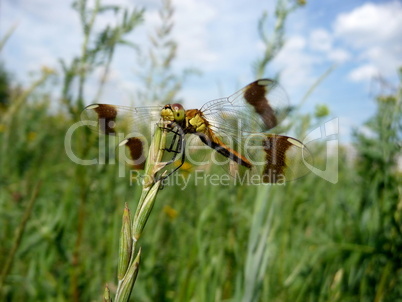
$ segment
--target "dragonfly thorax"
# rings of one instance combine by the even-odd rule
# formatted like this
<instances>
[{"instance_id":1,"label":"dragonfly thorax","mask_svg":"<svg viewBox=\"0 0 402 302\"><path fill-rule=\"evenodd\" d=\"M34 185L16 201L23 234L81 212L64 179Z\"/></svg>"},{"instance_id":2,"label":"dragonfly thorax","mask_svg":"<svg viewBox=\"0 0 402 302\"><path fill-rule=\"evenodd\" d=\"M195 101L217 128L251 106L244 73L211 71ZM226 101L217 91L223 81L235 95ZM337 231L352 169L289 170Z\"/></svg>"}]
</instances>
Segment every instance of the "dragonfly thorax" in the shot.
<instances>
[{"instance_id":1,"label":"dragonfly thorax","mask_svg":"<svg viewBox=\"0 0 402 302\"><path fill-rule=\"evenodd\" d=\"M188 120L187 131L189 133L204 133L206 130L208 125L206 120L202 117L202 113L198 110L196 109L192 109L194 110L189 110L186 112L186 116Z\"/></svg>"}]
</instances>

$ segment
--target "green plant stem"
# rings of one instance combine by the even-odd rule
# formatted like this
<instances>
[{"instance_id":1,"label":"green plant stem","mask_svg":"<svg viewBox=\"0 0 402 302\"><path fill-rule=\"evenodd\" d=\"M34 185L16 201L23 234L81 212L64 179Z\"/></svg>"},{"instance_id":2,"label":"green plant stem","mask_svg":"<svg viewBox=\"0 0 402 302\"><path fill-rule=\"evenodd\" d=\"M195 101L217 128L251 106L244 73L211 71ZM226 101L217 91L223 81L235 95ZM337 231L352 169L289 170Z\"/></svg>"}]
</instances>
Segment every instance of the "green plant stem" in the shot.
<instances>
[{"instance_id":1,"label":"green plant stem","mask_svg":"<svg viewBox=\"0 0 402 302\"><path fill-rule=\"evenodd\" d=\"M378 302L382 301L387 289L387 286L389 286L389 283L387 283L389 276L392 272L392 264L391 262L387 262L387 263L383 270L382 271L381 278L376 290L376 295L374 299L374 302Z\"/></svg>"},{"instance_id":2,"label":"green plant stem","mask_svg":"<svg viewBox=\"0 0 402 302\"><path fill-rule=\"evenodd\" d=\"M73 300L78 302L80 299L80 295L78 282L80 266L80 252L83 234L83 231L86 214L85 206L87 198L88 178L85 176L85 172L80 174L81 167L77 167L77 177L83 180L79 182L80 186L78 213L77 235L74 248L72 264L71 289ZM91 13L90 21L87 23L84 17L82 20L82 24L84 28L84 40L82 45L79 69L79 82L77 102L78 110L74 112L78 114L84 106L84 84L85 86L88 70L88 51L91 34L95 21L99 11L100 4L100 0L96 0L94 9ZM81 15L84 16L86 9L86 2L82 2ZM83 149L83 154L87 154L88 147L88 143Z\"/></svg>"},{"instance_id":3,"label":"green plant stem","mask_svg":"<svg viewBox=\"0 0 402 302\"><path fill-rule=\"evenodd\" d=\"M15 25L14 25L8 30L6 32L4 36L0 41L0 50L1 52L4 47L6 43L11 36L14 32L17 27L16 23Z\"/></svg>"},{"instance_id":4,"label":"green plant stem","mask_svg":"<svg viewBox=\"0 0 402 302\"><path fill-rule=\"evenodd\" d=\"M136 255L136 244L140 237L153 207L156 197L161 185L161 179L157 178L158 173L167 164L162 162L162 160L166 144L167 129L159 124L156 128L149 151L145 168L142 193L140 197L134 217L132 226L131 251L124 250L120 250L120 253L130 252L131 255L128 267L123 277L122 277L120 271L119 281L115 299L116 302L128 301L138 273L140 258L140 250ZM123 267L123 263L119 263L119 268ZM120 259L124 259L126 257L120 257Z\"/></svg>"},{"instance_id":5,"label":"green plant stem","mask_svg":"<svg viewBox=\"0 0 402 302\"><path fill-rule=\"evenodd\" d=\"M14 258L18 248L20 245L25 229L27 223L30 217L31 213L39 192L40 185L40 181L38 181L35 186L32 193L31 197L26 208L20 224L16 232L14 243L5 263L2 269L0 277L0 294L2 291L3 286L6 278L11 269Z\"/></svg>"},{"instance_id":6,"label":"green plant stem","mask_svg":"<svg viewBox=\"0 0 402 302\"><path fill-rule=\"evenodd\" d=\"M0 122L5 124L9 131L6 131L3 139L2 150L1 149L2 154L5 154L9 144L9 138L12 133L11 128L14 123L16 119L15 117L29 97L34 93L36 89L46 82L49 77L51 73L44 71L39 79L34 82L29 88L23 91L23 93L16 98L8 110L7 114L3 116L0 116ZM2 164L2 159L6 159L4 156L0 156L0 164Z\"/></svg>"},{"instance_id":7,"label":"green plant stem","mask_svg":"<svg viewBox=\"0 0 402 302\"><path fill-rule=\"evenodd\" d=\"M113 50L108 54L107 58L102 75L100 79L97 92L94 98L93 103L99 102L98 101L102 95L104 87L106 83L108 77L113 56Z\"/></svg>"},{"instance_id":8,"label":"green plant stem","mask_svg":"<svg viewBox=\"0 0 402 302\"><path fill-rule=\"evenodd\" d=\"M95 7L91 14L91 20L86 24L84 20L84 41L82 45L80 70L78 94L77 103L79 111L84 107L84 85L86 82L87 69L88 49L89 41L91 34L92 29L99 11L100 5L100 0L95 0Z\"/></svg>"}]
</instances>

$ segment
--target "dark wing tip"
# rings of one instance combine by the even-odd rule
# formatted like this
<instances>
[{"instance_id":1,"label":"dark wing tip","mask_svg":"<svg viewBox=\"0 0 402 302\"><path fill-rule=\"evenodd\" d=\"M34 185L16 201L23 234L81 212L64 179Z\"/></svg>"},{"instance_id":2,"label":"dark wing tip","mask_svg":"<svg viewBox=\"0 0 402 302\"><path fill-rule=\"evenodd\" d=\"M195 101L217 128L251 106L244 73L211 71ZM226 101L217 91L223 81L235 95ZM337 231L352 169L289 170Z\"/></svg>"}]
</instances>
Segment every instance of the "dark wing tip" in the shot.
<instances>
[{"instance_id":1,"label":"dark wing tip","mask_svg":"<svg viewBox=\"0 0 402 302\"><path fill-rule=\"evenodd\" d=\"M275 85L275 81L268 79L260 79L250 84L245 88L244 93L244 98L248 104L252 106L257 114L260 116L266 127L265 131L266 130L274 128L278 123L278 121L275 113L269 102L268 96L270 89L266 87Z\"/></svg>"},{"instance_id":2,"label":"dark wing tip","mask_svg":"<svg viewBox=\"0 0 402 302\"><path fill-rule=\"evenodd\" d=\"M89 120L96 121L100 131L105 134L110 135L115 134L115 124L117 113L118 111L114 105L104 104L91 104L86 107L83 112L83 119Z\"/></svg>"},{"instance_id":3,"label":"dark wing tip","mask_svg":"<svg viewBox=\"0 0 402 302\"><path fill-rule=\"evenodd\" d=\"M307 167L304 162L305 161L308 163L312 162L312 158L311 154L305 145L298 140L290 137L272 134L267 134L265 139L262 142L265 153L265 160L266 160L263 172L263 183L276 183L288 181L296 179L308 174L310 170Z\"/></svg>"},{"instance_id":4,"label":"dark wing tip","mask_svg":"<svg viewBox=\"0 0 402 302\"><path fill-rule=\"evenodd\" d=\"M140 138L136 137L131 137L126 139L119 143L119 146L126 146L129 151L131 161L130 162L132 168L139 170L141 170L145 168L145 162L144 145L143 141Z\"/></svg>"}]
</instances>

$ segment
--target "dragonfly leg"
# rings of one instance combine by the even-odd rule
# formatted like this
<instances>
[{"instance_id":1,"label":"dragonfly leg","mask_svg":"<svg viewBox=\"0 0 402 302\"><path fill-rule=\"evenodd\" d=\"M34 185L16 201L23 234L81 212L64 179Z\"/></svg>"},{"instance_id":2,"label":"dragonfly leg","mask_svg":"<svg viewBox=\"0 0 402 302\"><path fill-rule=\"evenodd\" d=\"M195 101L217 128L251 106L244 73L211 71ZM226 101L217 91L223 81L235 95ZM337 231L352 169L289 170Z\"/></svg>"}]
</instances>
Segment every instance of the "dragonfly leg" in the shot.
<instances>
[{"instance_id":1,"label":"dragonfly leg","mask_svg":"<svg viewBox=\"0 0 402 302\"><path fill-rule=\"evenodd\" d=\"M166 175L162 177L163 176L159 176L156 180L162 180L162 186L165 179L175 172L181 167L183 166L185 159L185 142L184 133L179 131L180 132L172 132L176 134L175 135L173 139L175 143L172 143L170 148L165 150L169 152L173 152L174 154L173 158L167 162L166 163L165 165L167 166L177 161L178 156L181 155L181 159L180 164L171 171ZM176 143L177 140L177 145Z\"/></svg>"},{"instance_id":2,"label":"dragonfly leg","mask_svg":"<svg viewBox=\"0 0 402 302\"><path fill-rule=\"evenodd\" d=\"M180 164L166 175L163 177L158 178L162 180L162 184L161 188L163 188L165 183L166 179L175 172L183 166L185 159L185 151L183 148L183 154L182 152L181 160ZM167 163L170 164L172 163L176 160L172 160Z\"/></svg>"},{"instance_id":3,"label":"dragonfly leg","mask_svg":"<svg viewBox=\"0 0 402 302\"><path fill-rule=\"evenodd\" d=\"M168 165L176 161L178 155L181 154L181 161L178 167L176 167L173 171L169 173L169 175L176 171L177 170L184 164L185 158L185 150L184 141L184 137L181 137L177 145L177 149L173 151L175 154L173 158L169 161L167 162L167 166Z\"/></svg>"},{"instance_id":4,"label":"dragonfly leg","mask_svg":"<svg viewBox=\"0 0 402 302\"><path fill-rule=\"evenodd\" d=\"M180 152L180 148L179 143L180 145L180 140L178 140L179 135L180 136L177 132L172 132L175 133L175 134L173 138L169 148L165 148L164 150L168 152L172 152L177 154L178 153ZM175 148L175 146L177 142L177 146Z\"/></svg>"},{"instance_id":5,"label":"dragonfly leg","mask_svg":"<svg viewBox=\"0 0 402 302\"><path fill-rule=\"evenodd\" d=\"M175 130L171 128L162 128L174 134L175 134L173 138L169 147L164 149L164 151L176 153L181 153L180 148L182 147L178 144L182 141L180 140L182 139L178 140L178 137L182 138L185 135L180 127L179 130ZM176 142L177 142L177 146L175 147Z\"/></svg>"}]
</instances>

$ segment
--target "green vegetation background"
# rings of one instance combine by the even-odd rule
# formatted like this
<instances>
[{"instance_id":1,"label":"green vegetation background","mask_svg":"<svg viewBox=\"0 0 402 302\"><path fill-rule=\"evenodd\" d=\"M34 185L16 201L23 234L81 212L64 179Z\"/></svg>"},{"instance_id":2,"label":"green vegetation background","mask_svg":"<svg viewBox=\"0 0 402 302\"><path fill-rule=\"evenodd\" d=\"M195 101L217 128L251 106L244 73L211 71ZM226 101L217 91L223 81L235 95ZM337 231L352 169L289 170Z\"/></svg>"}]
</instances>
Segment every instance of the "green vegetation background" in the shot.
<instances>
[{"instance_id":1,"label":"green vegetation background","mask_svg":"<svg viewBox=\"0 0 402 302\"><path fill-rule=\"evenodd\" d=\"M190 185L184 190L176 186L169 186L161 191L139 244L142 248L141 269L131 298L137 301L402 301L402 193L401 171L397 169L397 157L401 155L402 128L401 89L401 85L393 94L377 96L377 113L365 124L370 134L354 133L354 143L357 153L354 161L350 160L350 149L340 147L339 162L339 183L332 184L312 174L286 186L270 187ZM77 1L72 5L81 18L83 33L81 54L69 62L61 60L61 71L57 73L45 67L34 76L30 86L17 85L12 78L12 71L0 70L0 301L100 301L106 282L113 293L116 283L118 244L124 202L134 211L141 188L129 185L129 178L119 178L117 165L82 166L74 164L65 153L64 140L67 129L77 121L84 104L96 101L100 97L116 47L132 47L135 54L139 46L124 38L142 22L143 10L125 10L119 7L103 6L98 2L90 9L85 1ZM165 0L160 12L161 26L155 29L150 50L142 49L146 64L140 76L144 89L138 93L137 101L144 105L155 99L168 103L175 99L186 78L197 71L185 70L179 75L171 70L177 46L171 35L175 13L170 1ZM261 16L258 29L266 48L253 66L256 78L266 75L266 67L283 45L285 20L290 13L304 2L278 1L275 13L276 27L270 31L265 13ZM76 153L91 159L98 154L97 136L80 128L74 135ZM324 121L328 113L323 105L314 113L308 115L294 114L292 125L300 137L314 124ZM105 68L94 99L86 99L88 83L97 65ZM95 27L97 15L113 11L118 22L115 26L100 30ZM3 37L0 49L5 45L7 37Z\"/></svg>"}]
</instances>

